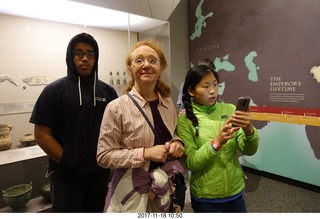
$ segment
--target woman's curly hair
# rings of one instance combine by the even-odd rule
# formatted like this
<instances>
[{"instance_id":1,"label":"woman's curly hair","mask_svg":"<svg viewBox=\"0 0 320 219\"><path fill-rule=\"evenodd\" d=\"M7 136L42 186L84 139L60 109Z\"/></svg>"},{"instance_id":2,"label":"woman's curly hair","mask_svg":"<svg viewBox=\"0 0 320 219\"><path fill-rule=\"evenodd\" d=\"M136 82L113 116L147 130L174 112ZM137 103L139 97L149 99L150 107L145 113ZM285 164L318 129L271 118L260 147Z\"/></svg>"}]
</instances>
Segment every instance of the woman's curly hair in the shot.
<instances>
[{"instance_id":1,"label":"woman's curly hair","mask_svg":"<svg viewBox=\"0 0 320 219\"><path fill-rule=\"evenodd\" d=\"M134 50L142 46L147 46L153 49L158 55L160 59L161 71L162 73L167 68L168 64L164 53L161 47L160 43L152 39L148 39L148 40L139 41L135 44L133 46L130 52L127 56L126 61L127 70L130 74L132 78L128 83L125 89L125 93L129 92L132 88L133 87L135 82L132 74L131 73L130 69L131 63L132 65L131 55ZM167 97L171 96L171 89L169 85L164 81L159 78L156 85L156 89L163 97Z\"/></svg>"}]
</instances>

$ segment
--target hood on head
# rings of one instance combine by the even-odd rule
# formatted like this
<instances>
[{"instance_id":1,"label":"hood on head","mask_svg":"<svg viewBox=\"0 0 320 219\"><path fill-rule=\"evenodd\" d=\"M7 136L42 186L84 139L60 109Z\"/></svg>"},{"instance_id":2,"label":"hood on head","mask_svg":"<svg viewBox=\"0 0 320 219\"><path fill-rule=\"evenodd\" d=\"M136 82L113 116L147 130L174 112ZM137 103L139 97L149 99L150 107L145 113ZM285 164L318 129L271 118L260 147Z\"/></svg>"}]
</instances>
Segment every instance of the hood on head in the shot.
<instances>
[{"instance_id":1,"label":"hood on head","mask_svg":"<svg viewBox=\"0 0 320 219\"><path fill-rule=\"evenodd\" d=\"M98 45L95 39L89 34L85 33L81 33L73 37L70 41L68 45L66 55L67 73L70 80L73 80L78 82L78 88L79 94L80 106L82 106L82 100L81 85L82 81L79 74L76 69L73 59L73 51L75 47L75 44L79 43L83 43L90 44L93 48L96 54L96 58L93 70L89 77L89 81L88 79L87 82L92 82L93 84L93 103L95 107L96 105L96 83L98 76L98 66L99 50Z\"/></svg>"},{"instance_id":2,"label":"hood on head","mask_svg":"<svg viewBox=\"0 0 320 219\"><path fill-rule=\"evenodd\" d=\"M67 49L66 56L66 60L68 76L76 79L79 75L74 64L73 57L73 52L75 45L76 44L80 42L88 44L90 44L93 48L96 54L96 59L95 64L93 70L96 74L96 78L98 75L97 76L98 70L98 66L99 50L97 42L90 34L84 33L80 33L72 38L69 43ZM91 73L90 78L94 78L95 77L93 73L92 75Z\"/></svg>"}]
</instances>

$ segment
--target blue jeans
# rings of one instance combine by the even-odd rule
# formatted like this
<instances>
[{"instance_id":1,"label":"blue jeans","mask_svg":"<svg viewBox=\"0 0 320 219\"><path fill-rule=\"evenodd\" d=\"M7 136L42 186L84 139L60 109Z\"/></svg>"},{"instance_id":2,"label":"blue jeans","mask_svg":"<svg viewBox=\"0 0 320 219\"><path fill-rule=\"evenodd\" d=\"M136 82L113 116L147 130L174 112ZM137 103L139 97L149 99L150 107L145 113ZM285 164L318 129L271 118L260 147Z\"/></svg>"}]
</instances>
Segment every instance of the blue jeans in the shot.
<instances>
[{"instance_id":1,"label":"blue jeans","mask_svg":"<svg viewBox=\"0 0 320 219\"><path fill-rule=\"evenodd\" d=\"M193 210L196 213L242 213L246 213L247 211L243 195L238 198L234 200L228 202L220 203L212 203L200 202L196 200L191 197L191 202Z\"/></svg>"}]
</instances>

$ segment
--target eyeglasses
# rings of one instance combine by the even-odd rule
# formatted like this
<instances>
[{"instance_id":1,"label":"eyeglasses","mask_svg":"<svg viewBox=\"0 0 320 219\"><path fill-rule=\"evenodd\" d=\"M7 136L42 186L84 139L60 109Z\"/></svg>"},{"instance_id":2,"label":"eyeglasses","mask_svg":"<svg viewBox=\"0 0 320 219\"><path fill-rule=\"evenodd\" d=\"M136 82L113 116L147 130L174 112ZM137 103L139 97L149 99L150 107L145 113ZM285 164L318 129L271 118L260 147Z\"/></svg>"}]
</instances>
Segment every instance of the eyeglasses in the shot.
<instances>
[{"instance_id":1,"label":"eyeglasses","mask_svg":"<svg viewBox=\"0 0 320 219\"><path fill-rule=\"evenodd\" d=\"M82 59L84 56L85 54L88 59L92 59L95 58L96 54L94 51L91 51L83 52L80 50L74 50L73 53L74 57L76 57L80 59Z\"/></svg>"},{"instance_id":2,"label":"eyeglasses","mask_svg":"<svg viewBox=\"0 0 320 219\"><path fill-rule=\"evenodd\" d=\"M139 57L132 59L132 63L138 66L140 66L144 65L146 60L147 60L150 65L158 65L160 62L157 58L153 57L146 57L148 58L142 57Z\"/></svg>"}]
</instances>

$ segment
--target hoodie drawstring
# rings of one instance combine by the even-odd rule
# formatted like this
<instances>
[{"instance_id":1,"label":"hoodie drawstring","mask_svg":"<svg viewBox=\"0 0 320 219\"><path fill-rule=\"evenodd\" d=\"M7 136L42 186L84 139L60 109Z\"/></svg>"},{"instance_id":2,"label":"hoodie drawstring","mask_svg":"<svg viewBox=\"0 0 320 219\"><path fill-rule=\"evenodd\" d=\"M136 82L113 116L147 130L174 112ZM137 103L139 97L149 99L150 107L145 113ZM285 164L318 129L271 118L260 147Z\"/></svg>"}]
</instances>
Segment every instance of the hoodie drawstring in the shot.
<instances>
[{"instance_id":1,"label":"hoodie drawstring","mask_svg":"<svg viewBox=\"0 0 320 219\"><path fill-rule=\"evenodd\" d=\"M93 95L94 102L94 106L96 106L96 83L97 77L96 72L95 70L94 80Z\"/></svg>"},{"instance_id":2,"label":"hoodie drawstring","mask_svg":"<svg viewBox=\"0 0 320 219\"><path fill-rule=\"evenodd\" d=\"M96 76L97 78L96 74L96 70L95 72L94 79L93 95L94 102L94 106L96 106ZM79 76L78 77L78 86L79 96L80 102L80 106L82 106L82 101L81 86L81 80Z\"/></svg>"},{"instance_id":3,"label":"hoodie drawstring","mask_svg":"<svg viewBox=\"0 0 320 219\"><path fill-rule=\"evenodd\" d=\"M80 102L80 106L82 106L82 101L81 88L80 78L78 75L78 84L79 96Z\"/></svg>"}]
</instances>

